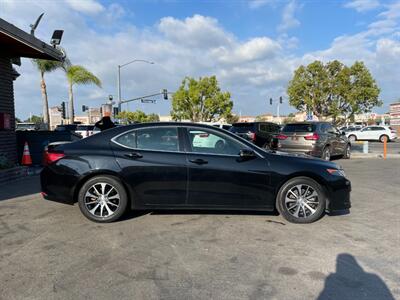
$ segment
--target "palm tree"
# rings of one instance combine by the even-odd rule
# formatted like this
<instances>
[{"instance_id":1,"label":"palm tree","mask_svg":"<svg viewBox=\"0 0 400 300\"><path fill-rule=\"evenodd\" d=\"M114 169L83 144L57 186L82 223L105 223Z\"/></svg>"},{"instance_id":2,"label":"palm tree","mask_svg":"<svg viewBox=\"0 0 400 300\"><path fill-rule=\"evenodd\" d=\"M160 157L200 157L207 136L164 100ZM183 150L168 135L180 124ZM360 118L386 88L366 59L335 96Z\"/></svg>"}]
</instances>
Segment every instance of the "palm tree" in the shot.
<instances>
[{"instance_id":1,"label":"palm tree","mask_svg":"<svg viewBox=\"0 0 400 300\"><path fill-rule=\"evenodd\" d=\"M45 80L44 78L44 74L50 72L51 72L61 67L62 67L62 63L58 61L54 61L37 59L32 59L32 61L36 68L39 70L41 79L41 91L43 103L43 122L47 130L49 127L49 111L48 98Z\"/></svg>"},{"instance_id":2,"label":"palm tree","mask_svg":"<svg viewBox=\"0 0 400 300\"><path fill-rule=\"evenodd\" d=\"M73 124L74 120L74 114L73 85L78 84L84 85L89 84L94 84L101 87L101 82L99 78L98 78L92 73L82 66L78 65L67 65L63 67L63 68L66 73L67 78L69 86L69 113L70 123Z\"/></svg>"}]
</instances>

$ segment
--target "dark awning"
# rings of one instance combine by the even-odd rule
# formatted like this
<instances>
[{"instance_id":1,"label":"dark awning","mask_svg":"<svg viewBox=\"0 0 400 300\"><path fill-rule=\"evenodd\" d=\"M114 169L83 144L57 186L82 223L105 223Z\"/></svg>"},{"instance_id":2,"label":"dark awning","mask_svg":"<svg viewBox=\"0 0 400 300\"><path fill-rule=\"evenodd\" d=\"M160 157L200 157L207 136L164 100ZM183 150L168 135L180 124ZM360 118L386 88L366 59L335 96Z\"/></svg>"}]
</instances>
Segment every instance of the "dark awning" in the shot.
<instances>
[{"instance_id":1,"label":"dark awning","mask_svg":"<svg viewBox=\"0 0 400 300\"><path fill-rule=\"evenodd\" d=\"M30 34L20 29L0 18L0 56L4 56L12 58L17 57L23 57L44 59L51 60L62 60L62 53L58 50Z\"/></svg>"}]
</instances>

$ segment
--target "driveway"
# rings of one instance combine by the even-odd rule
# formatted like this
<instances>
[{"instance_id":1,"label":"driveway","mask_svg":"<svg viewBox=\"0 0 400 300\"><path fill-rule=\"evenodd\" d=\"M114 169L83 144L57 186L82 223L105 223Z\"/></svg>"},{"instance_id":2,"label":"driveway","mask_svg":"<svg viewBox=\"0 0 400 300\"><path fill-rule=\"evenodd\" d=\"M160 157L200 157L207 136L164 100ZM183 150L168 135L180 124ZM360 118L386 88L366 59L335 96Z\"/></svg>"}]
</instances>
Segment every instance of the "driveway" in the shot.
<instances>
[{"instance_id":1,"label":"driveway","mask_svg":"<svg viewBox=\"0 0 400 300\"><path fill-rule=\"evenodd\" d=\"M389 299L400 298L400 160L354 159L335 161L343 165L353 187L351 213L346 215L328 216L315 223L307 225L290 224L278 215L269 213L191 212L142 212L130 213L120 222L109 224L94 224L82 216L78 207L44 200L40 197L38 177L34 177L0 188L0 299L189 299Z\"/></svg>"}]
</instances>

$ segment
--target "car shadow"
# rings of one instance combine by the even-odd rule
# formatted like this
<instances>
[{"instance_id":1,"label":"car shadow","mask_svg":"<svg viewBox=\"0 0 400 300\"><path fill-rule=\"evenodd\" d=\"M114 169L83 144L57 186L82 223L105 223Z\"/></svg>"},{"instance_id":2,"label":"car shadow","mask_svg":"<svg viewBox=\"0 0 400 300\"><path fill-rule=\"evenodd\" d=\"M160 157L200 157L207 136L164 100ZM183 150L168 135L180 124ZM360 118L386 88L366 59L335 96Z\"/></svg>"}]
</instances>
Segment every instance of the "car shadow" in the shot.
<instances>
[{"instance_id":1,"label":"car shadow","mask_svg":"<svg viewBox=\"0 0 400 300\"><path fill-rule=\"evenodd\" d=\"M341 216L350 214L350 209L343 209L345 210L340 210L332 212L330 212L326 215L331 216Z\"/></svg>"},{"instance_id":2,"label":"car shadow","mask_svg":"<svg viewBox=\"0 0 400 300\"><path fill-rule=\"evenodd\" d=\"M395 299L384 281L376 274L365 272L361 266L358 263L354 256L347 253L342 253L337 256L336 263L336 273L330 274L325 280L324 288L317 298L317 300L323 300L327 299L334 300L355 300L353 299L362 300L373 300L378 299L382 300L386 299L391 300Z\"/></svg>"}]
</instances>

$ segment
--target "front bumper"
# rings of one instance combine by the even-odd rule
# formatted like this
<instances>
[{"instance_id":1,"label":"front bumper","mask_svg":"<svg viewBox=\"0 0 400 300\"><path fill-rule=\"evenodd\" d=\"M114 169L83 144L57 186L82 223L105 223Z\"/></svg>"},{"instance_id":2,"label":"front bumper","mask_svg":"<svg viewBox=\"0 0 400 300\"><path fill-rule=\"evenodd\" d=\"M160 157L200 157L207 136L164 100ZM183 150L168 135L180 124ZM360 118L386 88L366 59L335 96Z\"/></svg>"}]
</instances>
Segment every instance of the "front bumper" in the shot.
<instances>
[{"instance_id":1,"label":"front bumper","mask_svg":"<svg viewBox=\"0 0 400 300\"><path fill-rule=\"evenodd\" d=\"M331 183L329 188L327 188L327 198L328 200L326 208L328 212L334 212L344 210L351 208L351 202L350 198L351 190L351 182L347 179L343 177Z\"/></svg>"}]
</instances>

